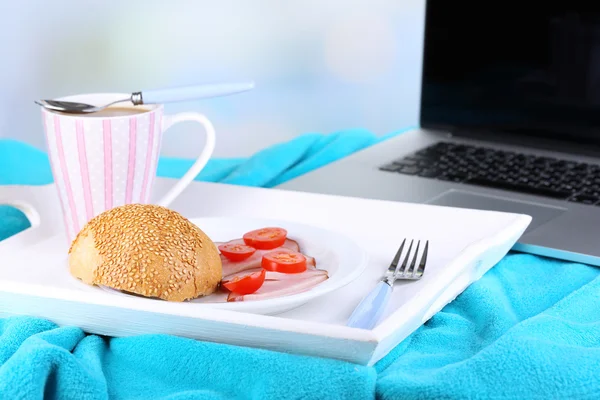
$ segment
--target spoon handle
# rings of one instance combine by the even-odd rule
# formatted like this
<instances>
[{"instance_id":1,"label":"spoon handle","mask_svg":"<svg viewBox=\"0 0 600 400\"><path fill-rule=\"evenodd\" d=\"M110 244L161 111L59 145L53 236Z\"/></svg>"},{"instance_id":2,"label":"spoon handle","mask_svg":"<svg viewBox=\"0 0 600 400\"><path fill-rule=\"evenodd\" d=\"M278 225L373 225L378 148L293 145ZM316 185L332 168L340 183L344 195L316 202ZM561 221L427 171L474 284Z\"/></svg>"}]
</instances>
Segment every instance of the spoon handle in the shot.
<instances>
[{"instance_id":1,"label":"spoon handle","mask_svg":"<svg viewBox=\"0 0 600 400\"><path fill-rule=\"evenodd\" d=\"M254 82L242 82L238 83L206 84L173 88L143 91L141 95L144 104L152 104L174 102L229 95L250 90L254 87Z\"/></svg>"}]
</instances>

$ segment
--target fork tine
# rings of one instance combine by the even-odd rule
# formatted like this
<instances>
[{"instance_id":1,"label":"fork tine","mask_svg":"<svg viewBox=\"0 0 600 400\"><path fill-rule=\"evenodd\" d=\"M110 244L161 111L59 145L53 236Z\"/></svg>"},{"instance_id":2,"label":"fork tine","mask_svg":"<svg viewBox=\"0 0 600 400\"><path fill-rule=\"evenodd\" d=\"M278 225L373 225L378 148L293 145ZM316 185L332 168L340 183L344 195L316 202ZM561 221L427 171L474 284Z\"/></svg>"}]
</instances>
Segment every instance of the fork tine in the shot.
<instances>
[{"instance_id":1,"label":"fork tine","mask_svg":"<svg viewBox=\"0 0 600 400\"><path fill-rule=\"evenodd\" d=\"M397 266L396 270L394 274L394 279L396 279L400 276L403 276L405 272L407 266L411 251L414 240L411 240L411 242L409 248L403 261L401 265Z\"/></svg>"},{"instance_id":2,"label":"fork tine","mask_svg":"<svg viewBox=\"0 0 600 400\"><path fill-rule=\"evenodd\" d=\"M417 257L419 252L420 243L420 239L417 243L417 246L413 257L411 262L410 266L407 271L406 274L412 276L410 277L414 277L415 271L415 266L417 261Z\"/></svg>"},{"instance_id":3,"label":"fork tine","mask_svg":"<svg viewBox=\"0 0 600 400\"><path fill-rule=\"evenodd\" d=\"M387 271L388 273L393 275L396 271L403 249L406 241L406 239L404 239L396 254Z\"/></svg>"},{"instance_id":4,"label":"fork tine","mask_svg":"<svg viewBox=\"0 0 600 400\"><path fill-rule=\"evenodd\" d=\"M422 257L419 264L418 268L416 272L417 276L421 276L424 274L424 270L427 262L428 248L428 241L426 241Z\"/></svg>"}]
</instances>

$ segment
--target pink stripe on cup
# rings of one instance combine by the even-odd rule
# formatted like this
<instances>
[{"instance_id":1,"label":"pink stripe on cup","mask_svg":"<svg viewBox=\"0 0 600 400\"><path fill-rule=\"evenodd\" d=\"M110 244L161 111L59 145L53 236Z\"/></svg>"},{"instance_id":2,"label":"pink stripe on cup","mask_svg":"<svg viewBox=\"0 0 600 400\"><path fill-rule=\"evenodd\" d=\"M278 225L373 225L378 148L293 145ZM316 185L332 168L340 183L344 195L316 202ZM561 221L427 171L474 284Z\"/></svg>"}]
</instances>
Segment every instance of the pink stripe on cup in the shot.
<instances>
[{"instance_id":1,"label":"pink stripe on cup","mask_svg":"<svg viewBox=\"0 0 600 400\"><path fill-rule=\"evenodd\" d=\"M48 131L48 129L46 117L46 113L42 111L42 119L43 123L44 131L46 135L46 140L48 147L48 152L49 152L48 156L51 168L55 177L58 172L51 153L50 144L50 134ZM71 238L71 234L65 207L58 183L56 181L55 184L57 191L65 228L67 231L67 236Z\"/></svg>"},{"instance_id":2,"label":"pink stripe on cup","mask_svg":"<svg viewBox=\"0 0 600 400\"><path fill-rule=\"evenodd\" d=\"M129 147L128 166L128 170L126 188L126 204L130 204L132 201L134 182L135 173L136 153L136 142L137 124L137 120L134 116L129 119Z\"/></svg>"},{"instance_id":3,"label":"pink stripe on cup","mask_svg":"<svg viewBox=\"0 0 600 400\"><path fill-rule=\"evenodd\" d=\"M158 123L158 138L154 146L155 150L152 159L152 169L153 173L150 177L150 187L152 187L152 184L155 178L155 175L157 172L162 140L163 128L163 115L162 111L158 111L159 120ZM147 196L147 202L150 203L151 190L149 190Z\"/></svg>"},{"instance_id":4,"label":"pink stripe on cup","mask_svg":"<svg viewBox=\"0 0 600 400\"><path fill-rule=\"evenodd\" d=\"M149 134L145 167L140 197L142 202L148 202L149 194L146 193L148 182L150 179L151 171L152 157L154 145L155 117L155 114L153 111L150 115L149 130Z\"/></svg>"},{"instance_id":5,"label":"pink stripe on cup","mask_svg":"<svg viewBox=\"0 0 600 400\"><path fill-rule=\"evenodd\" d=\"M104 154L104 167L105 189L105 210L109 210L113 208L113 185L112 152L112 136L111 121L107 119L103 121L103 132Z\"/></svg>"},{"instance_id":6,"label":"pink stripe on cup","mask_svg":"<svg viewBox=\"0 0 600 400\"><path fill-rule=\"evenodd\" d=\"M90 182L89 171L86 149L84 129L82 120L76 120L76 138L78 150L79 160L81 174L87 221L91 220L94 215Z\"/></svg>"},{"instance_id":7,"label":"pink stripe on cup","mask_svg":"<svg viewBox=\"0 0 600 400\"><path fill-rule=\"evenodd\" d=\"M67 169L66 161L65 156L65 152L63 147L61 130L59 117L56 114L54 117L54 124L58 156L68 200L70 211L72 217L73 229L73 234L76 235L79 230L79 223L78 219L76 205L75 207L74 197Z\"/></svg>"}]
</instances>

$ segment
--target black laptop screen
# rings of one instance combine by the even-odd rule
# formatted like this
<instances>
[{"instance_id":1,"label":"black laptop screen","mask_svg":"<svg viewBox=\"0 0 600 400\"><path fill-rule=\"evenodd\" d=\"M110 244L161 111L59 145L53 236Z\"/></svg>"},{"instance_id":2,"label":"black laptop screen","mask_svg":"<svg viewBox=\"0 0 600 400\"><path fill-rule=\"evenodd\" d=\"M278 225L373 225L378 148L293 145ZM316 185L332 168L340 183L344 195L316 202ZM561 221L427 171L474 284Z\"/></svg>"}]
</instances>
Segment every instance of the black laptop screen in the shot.
<instances>
[{"instance_id":1,"label":"black laptop screen","mask_svg":"<svg viewBox=\"0 0 600 400\"><path fill-rule=\"evenodd\" d=\"M467 1L427 0L421 108L421 127L484 133L494 131L547 137L600 145L600 2L575 0L551 2L531 1Z\"/></svg>"}]
</instances>

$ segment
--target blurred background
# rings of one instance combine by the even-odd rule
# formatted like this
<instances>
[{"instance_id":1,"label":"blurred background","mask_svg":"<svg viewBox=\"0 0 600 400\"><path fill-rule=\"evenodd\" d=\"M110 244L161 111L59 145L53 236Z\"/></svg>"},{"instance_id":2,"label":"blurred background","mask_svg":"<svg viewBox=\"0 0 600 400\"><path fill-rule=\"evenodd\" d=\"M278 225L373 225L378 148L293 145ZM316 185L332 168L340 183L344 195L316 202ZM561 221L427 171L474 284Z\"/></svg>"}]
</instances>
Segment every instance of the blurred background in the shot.
<instances>
[{"instance_id":1,"label":"blurred background","mask_svg":"<svg viewBox=\"0 0 600 400\"><path fill-rule=\"evenodd\" d=\"M306 132L328 133L350 128L365 128L380 136L418 123L424 0L211 0L103 0L28 0L24 1L0 0L0 47L3 53L0 80L0 136L20 139L40 148L45 147L39 111L33 100L89 92L126 92L180 85L230 80L255 80L256 89L236 96L167 105L167 112L198 111L207 115L213 122L217 131L216 157L233 157L249 155L271 144L285 141ZM204 140L192 124L181 124L164 137L163 155L195 157Z\"/></svg>"}]
</instances>

